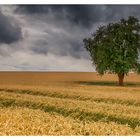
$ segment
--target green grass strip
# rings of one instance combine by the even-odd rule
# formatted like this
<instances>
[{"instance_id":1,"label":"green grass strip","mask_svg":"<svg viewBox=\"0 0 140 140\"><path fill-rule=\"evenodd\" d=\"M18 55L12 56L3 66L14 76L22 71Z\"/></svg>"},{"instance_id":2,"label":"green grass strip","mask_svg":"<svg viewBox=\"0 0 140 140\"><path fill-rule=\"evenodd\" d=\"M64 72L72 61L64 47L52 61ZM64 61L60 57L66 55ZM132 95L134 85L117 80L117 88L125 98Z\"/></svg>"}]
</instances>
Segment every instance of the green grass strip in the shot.
<instances>
[{"instance_id":1,"label":"green grass strip","mask_svg":"<svg viewBox=\"0 0 140 140\"><path fill-rule=\"evenodd\" d=\"M53 105L41 103L39 103L31 101L26 101L14 99L6 98L0 98L0 107L9 107L13 106L22 107L26 107L32 109L39 109L45 112L54 112L59 114L65 117L71 117L75 119L78 119L82 121L95 121L110 122L110 121L114 122L118 124L127 125L129 125L129 127L134 128L138 126L140 126L140 120L135 118L125 118L117 117L113 115L107 115L104 113L89 112L83 111L78 108L74 109L67 109L62 107L58 107Z\"/></svg>"}]
</instances>

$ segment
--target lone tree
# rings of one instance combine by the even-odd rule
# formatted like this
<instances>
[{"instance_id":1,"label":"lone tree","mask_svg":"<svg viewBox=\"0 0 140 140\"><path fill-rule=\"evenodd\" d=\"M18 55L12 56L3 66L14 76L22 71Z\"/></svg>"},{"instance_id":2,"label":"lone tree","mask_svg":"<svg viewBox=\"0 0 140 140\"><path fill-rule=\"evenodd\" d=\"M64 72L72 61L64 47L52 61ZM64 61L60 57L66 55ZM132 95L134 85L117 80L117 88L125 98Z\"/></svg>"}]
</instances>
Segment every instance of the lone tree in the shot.
<instances>
[{"instance_id":1,"label":"lone tree","mask_svg":"<svg viewBox=\"0 0 140 140\"><path fill-rule=\"evenodd\" d=\"M90 36L92 37L83 39L86 50L90 53L91 59L96 68L97 72L102 75L107 72L109 73L113 73L118 75L119 83L120 86L123 86L123 82L124 76L128 74L128 72L133 71L140 73L140 56L139 58L140 52L140 24L138 19L134 17L130 16L127 20L123 19L122 19L118 22L114 23L111 23L106 26L101 26L97 29L95 33Z\"/></svg>"}]
</instances>

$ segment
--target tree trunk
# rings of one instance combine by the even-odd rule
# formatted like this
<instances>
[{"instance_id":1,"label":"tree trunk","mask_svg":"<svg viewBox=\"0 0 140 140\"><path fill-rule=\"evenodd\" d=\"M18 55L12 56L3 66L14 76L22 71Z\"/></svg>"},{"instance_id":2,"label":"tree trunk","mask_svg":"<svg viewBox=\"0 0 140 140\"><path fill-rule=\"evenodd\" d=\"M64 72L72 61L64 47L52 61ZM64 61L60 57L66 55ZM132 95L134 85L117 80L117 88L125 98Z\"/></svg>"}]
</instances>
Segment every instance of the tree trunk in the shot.
<instances>
[{"instance_id":1,"label":"tree trunk","mask_svg":"<svg viewBox=\"0 0 140 140\"><path fill-rule=\"evenodd\" d=\"M123 86L125 84L123 83L124 77L124 73L119 73L118 76L119 82L119 86Z\"/></svg>"}]
</instances>

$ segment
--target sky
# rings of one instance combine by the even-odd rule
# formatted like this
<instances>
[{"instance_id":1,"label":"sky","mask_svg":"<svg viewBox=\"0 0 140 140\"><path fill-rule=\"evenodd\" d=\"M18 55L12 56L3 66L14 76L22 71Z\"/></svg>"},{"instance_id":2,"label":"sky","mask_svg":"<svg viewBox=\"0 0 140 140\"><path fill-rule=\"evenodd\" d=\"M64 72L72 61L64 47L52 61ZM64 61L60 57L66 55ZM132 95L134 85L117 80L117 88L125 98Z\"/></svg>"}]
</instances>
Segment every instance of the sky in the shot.
<instances>
[{"instance_id":1,"label":"sky","mask_svg":"<svg viewBox=\"0 0 140 140\"><path fill-rule=\"evenodd\" d=\"M95 71L95 66L93 65L89 55L85 48L84 49L83 39L88 37L96 31L97 27L108 24L108 23L117 21L121 18L128 18L128 16L134 16L140 19L140 5L0 5L0 70L3 71L39 71Z\"/></svg>"}]
</instances>

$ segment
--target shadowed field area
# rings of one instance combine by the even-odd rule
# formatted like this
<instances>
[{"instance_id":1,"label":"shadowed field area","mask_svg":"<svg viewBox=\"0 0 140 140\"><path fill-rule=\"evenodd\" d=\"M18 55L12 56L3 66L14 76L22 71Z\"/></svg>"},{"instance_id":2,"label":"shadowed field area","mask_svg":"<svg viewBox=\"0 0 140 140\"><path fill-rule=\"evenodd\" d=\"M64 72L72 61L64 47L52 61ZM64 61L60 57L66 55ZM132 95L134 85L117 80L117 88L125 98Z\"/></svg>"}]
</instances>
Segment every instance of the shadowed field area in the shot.
<instances>
[{"instance_id":1,"label":"shadowed field area","mask_svg":"<svg viewBox=\"0 0 140 140\"><path fill-rule=\"evenodd\" d=\"M101 77L97 73L71 72L11 72L0 72L0 113L0 135L140 135L140 75L133 74L129 74L125 79L125 87L119 87L117 84L117 80L118 80L116 75L107 74Z\"/></svg>"},{"instance_id":2,"label":"shadowed field area","mask_svg":"<svg viewBox=\"0 0 140 140\"><path fill-rule=\"evenodd\" d=\"M78 81L74 83L77 83L85 85L93 85L106 86L118 86L118 82L116 81L117 82L111 81ZM128 86L126 87L133 86L140 86L140 82L125 82L124 86Z\"/></svg>"}]
</instances>

